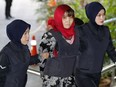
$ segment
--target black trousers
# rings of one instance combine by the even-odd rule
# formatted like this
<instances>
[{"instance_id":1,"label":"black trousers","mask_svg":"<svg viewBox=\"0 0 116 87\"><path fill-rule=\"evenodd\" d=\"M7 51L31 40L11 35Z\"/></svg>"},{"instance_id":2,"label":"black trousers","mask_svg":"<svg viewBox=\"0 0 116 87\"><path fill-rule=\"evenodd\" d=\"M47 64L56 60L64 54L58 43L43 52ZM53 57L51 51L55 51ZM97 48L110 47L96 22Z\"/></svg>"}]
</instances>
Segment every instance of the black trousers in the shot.
<instances>
[{"instance_id":1,"label":"black trousers","mask_svg":"<svg viewBox=\"0 0 116 87\"><path fill-rule=\"evenodd\" d=\"M76 71L75 76L76 83L78 87L99 87L100 77L101 77L101 73L97 73L91 74L85 73L78 71Z\"/></svg>"},{"instance_id":2,"label":"black trousers","mask_svg":"<svg viewBox=\"0 0 116 87\"><path fill-rule=\"evenodd\" d=\"M10 12L11 10L12 0L5 0L6 4L5 10L5 14L6 18L11 16Z\"/></svg>"}]
</instances>

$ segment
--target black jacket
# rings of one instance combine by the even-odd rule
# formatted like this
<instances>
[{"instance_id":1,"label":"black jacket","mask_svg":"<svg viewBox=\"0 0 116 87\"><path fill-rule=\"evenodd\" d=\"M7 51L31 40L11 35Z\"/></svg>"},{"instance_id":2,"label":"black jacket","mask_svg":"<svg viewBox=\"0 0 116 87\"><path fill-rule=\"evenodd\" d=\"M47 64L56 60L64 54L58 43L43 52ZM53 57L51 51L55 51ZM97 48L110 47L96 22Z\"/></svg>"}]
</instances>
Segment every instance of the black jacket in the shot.
<instances>
[{"instance_id":1,"label":"black jacket","mask_svg":"<svg viewBox=\"0 0 116 87\"><path fill-rule=\"evenodd\" d=\"M25 86L27 79L27 71L30 61L30 54L29 50L27 46L25 46L22 48L17 47L14 43L10 42L1 50L0 55L0 87L25 87Z\"/></svg>"},{"instance_id":2,"label":"black jacket","mask_svg":"<svg viewBox=\"0 0 116 87\"><path fill-rule=\"evenodd\" d=\"M80 71L87 73L97 73L101 72L103 65L104 56L107 51L109 57L114 61L112 62L116 62L116 54L114 46L113 46L111 37L110 32L108 28L109 27L103 26L102 25L102 30L101 28L98 34L98 31L95 29L94 29L92 25L90 24L92 23L86 23L88 24L84 24L83 26L78 27L79 32L80 44L80 49L81 53L79 57L79 66L77 66Z\"/></svg>"}]
</instances>

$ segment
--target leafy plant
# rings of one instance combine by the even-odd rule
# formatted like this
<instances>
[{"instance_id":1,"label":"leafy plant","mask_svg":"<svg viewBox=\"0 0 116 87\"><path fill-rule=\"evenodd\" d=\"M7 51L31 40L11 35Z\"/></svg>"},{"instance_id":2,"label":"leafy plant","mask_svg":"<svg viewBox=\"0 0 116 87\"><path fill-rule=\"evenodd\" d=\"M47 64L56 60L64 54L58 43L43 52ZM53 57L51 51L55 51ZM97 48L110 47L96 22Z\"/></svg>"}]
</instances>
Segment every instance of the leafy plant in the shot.
<instances>
[{"instance_id":1,"label":"leafy plant","mask_svg":"<svg viewBox=\"0 0 116 87\"><path fill-rule=\"evenodd\" d=\"M75 12L75 17L77 17L83 20L85 23L89 21L88 20L85 13L85 5L90 2L94 1L98 1L103 4L103 5L106 9L106 19L114 18L116 15L116 4L115 0L70 0L70 1L68 0L66 3L66 0L65 1L63 0L56 0L58 1L56 6L52 7L48 6L47 4L49 0L36 0L37 2L41 2L42 4L37 10L38 15L39 13L43 14L42 16L38 16L38 19L39 21L48 19L50 16L53 16L54 11L57 6L63 3L70 5L74 10ZM116 22L112 22L105 25L109 26L110 32L111 30L111 34L113 41L113 43L116 47ZM105 58L106 62L108 62L108 58L106 55Z\"/></svg>"}]
</instances>

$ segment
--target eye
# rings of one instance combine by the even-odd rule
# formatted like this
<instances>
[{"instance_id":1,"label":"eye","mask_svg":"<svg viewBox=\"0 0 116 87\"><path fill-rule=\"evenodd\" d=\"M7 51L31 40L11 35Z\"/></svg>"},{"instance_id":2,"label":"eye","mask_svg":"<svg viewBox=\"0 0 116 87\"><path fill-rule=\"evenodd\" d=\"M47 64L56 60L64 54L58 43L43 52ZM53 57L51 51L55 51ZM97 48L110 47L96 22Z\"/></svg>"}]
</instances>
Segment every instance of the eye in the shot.
<instances>
[{"instance_id":1,"label":"eye","mask_svg":"<svg viewBox=\"0 0 116 87\"><path fill-rule=\"evenodd\" d=\"M61 17L64 19L66 19L66 16Z\"/></svg>"},{"instance_id":2,"label":"eye","mask_svg":"<svg viewBox=\"0 0 116 87\"><path fill-rule=\"evenodd\" d=\"M102 16L105 16L105 13L103 13Z\"/></svg>"},{"instance_id":3,"label":"eye","mask_svg":"<svg viewBox=\"0 0 116 87\"><path fill-rule=\"evenodd\" d=\"M29 34L29 30L28 30L24 32L24 35Z\"/></svg>"},{"instance_id":4,"label":"eye","mask_svg":"<svg viewBox=\"0 0 116 87\"><path fill-rule=\"evenodd\" d=\"M100 14L96 15L99 17L102 15Z\"/></svg>"},{"instance_id":5,"label":"eye","mask_svg":"<svg viewBox=\"0 0 116 87\"><path fill-rule=\"evenodd\" d=\"M23 33L26 35L28 32Z\"/></svg>"},{"instance_id":6,"label":"eye","mask_svg":"<svg viewBox=\"0 0 116 87\"><path fill-rule=\"evenodd\" d=\"M71 16L69 17L72 19L75 17Z\"/></svg>"}]
</instances>

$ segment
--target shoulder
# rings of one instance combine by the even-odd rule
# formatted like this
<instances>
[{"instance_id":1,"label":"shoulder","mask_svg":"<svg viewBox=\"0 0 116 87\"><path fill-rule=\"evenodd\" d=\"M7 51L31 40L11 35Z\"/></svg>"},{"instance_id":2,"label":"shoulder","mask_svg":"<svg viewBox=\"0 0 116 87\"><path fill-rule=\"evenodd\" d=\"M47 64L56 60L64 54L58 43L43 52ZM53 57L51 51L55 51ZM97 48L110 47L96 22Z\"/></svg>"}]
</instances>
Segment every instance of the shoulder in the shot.
<instances>
[{"instance_id":1,"label":"shoulder","mask_svg":"<svg viewBox=\"0 0 116 87\"><path fill-rule=\"evenodd\" d=\"M87 23L84 24L80 26L82 29L84 29L88 28L89 24Z\"/></svg>"},{"instance_id":2,"label":"shoulder","mask_svg":"<svg viewBox=\"0 0 116 87\"><path fill-rule=\"evenodd\" d=\"M14 55L17 51L17 48L14 46L15 45L11 43L13 42L10 42L4 46L0 53L3 54L4 54L9 57ZM15 49L16 49L16 50L15 51Z\"/></svg>"},{"instance_id":3,"label":"shoulder","mask_svg":"<svg viewBox=\"0 0 116 87\"><path fill-rule=\"evenodd\" d=\"M87 30L88 26L88 24L86 23L82 25L75 27L77 28L79 32L83 32L83 31Z\"/></svg>"},{"instance_id":4,"label":"shoulder","mask_svg":"<svg viewBox=\"0 0 116 87\"><path fill-rule=\"evenodd\" d=\"M9 46L10 48L10 43L9 43L5 45L0 52L1 53L7 54L7 50L8 52L10 50Z\"/></svg>"},{"instance_id":5,"label":"shoulder","mask_svg":"<svg viewBox=\"0 0 116 87\"><path fill-rule=\"evenodd\" d=\"M9 45L11 44L7 44L7 45L3 47L3 48L0 52L0 64L3 64L8 63L9 60L8 55L10 55L9 50L10 50Z\"/></svg>"},{"instance_id":6,"label":"shoulder","mask_svg":"<svg viewBox=\"0 0 116 87\"><path fill-rule=\"evenodd\" d=\"M80 30L87 28L88 24L89 23L84 23L86 24L83 24L79 26L75 25L77 26L74 27Z\"/></svg>"},{"instance_id":7,"label":"shoulder","mask_svg":"<svg viewBox=\"0 0 116 87\"><path fill-rule=\"evenodd\" d=\"M105 25L103 25L103 29L107 32L110 32L109 27Z\"/></svg>"},{"instance_id":8,"label":"shoulder","mask_svg":"<svg viewBox=\"0 0 116 87\"><path fill-rule=\"evenodd\" d=\"M75 26L75 32L76 30L79 34L79 36L83 36L86 35L87 29L88 31L88 23L86 23L84 24L79 26Z\"/></svg>"},{"instance_id":9,"label":"shoulder","mask_svg":"<svg viewBox=\"0 0 116 87\"><path fill-rule=\"evenodd\" d=\"M3 64L9 60L8 55L4 52L0 52L0 65Z\"/></svg>"},{"instance_id":10,"label":"shoulder","mask_svg":"<svg viewBox=\"0 0 116 87\"><path fill-rule=\"evenodd\" d=\"M109 29L109 27L105 25L103 25L104 29L110 30Z\"/></svg>"}]
</instances>

